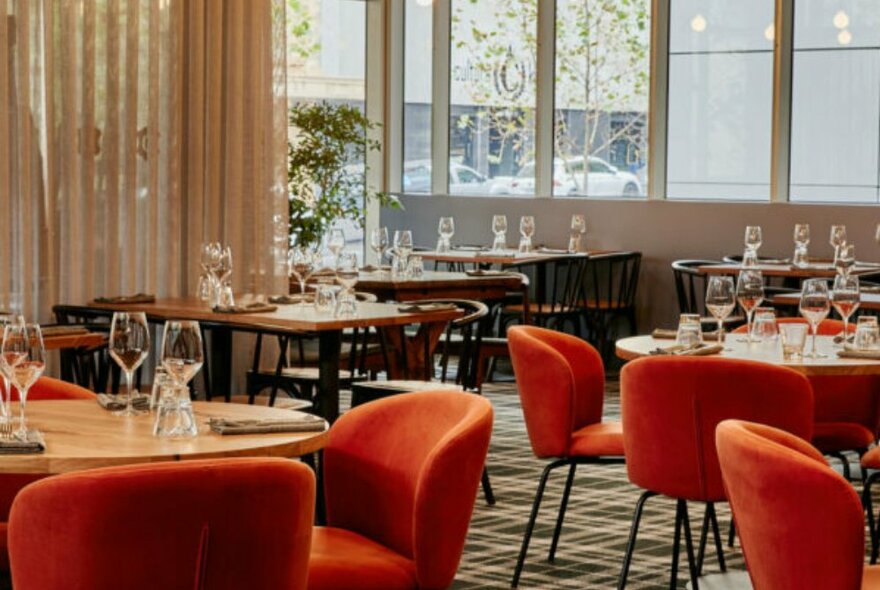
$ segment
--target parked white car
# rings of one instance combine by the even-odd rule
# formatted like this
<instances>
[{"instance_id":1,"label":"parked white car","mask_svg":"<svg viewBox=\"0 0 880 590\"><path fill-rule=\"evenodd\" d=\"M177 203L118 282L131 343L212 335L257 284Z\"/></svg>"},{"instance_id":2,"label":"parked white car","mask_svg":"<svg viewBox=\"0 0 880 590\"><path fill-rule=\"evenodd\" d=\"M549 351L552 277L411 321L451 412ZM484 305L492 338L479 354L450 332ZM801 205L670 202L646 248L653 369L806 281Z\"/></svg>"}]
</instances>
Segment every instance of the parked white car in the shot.
<instances>
[{"instance_id":1,"label":"parked white car","mask_svg":"<svg viewBox=\"0 0 880 590\"><path fill-rule=\"evenodd\" d=\"M584 187L584 157L576 157L568 160L554 159L554 194L568 196L585 195L607 197L636 197L643 192L638 178L633 173L622 171L598 157L588 158L589 166L586 191ZM533 160L522 167L517 176L510 184L510 194L535 194L535 164Z\"/></svg>"},{"instance_id":2,"label":"parked white car","mask_svg":"<svg viewBox=\"0 0 880 590\"><path fill-rule=\"evenodd\" d=\"M509 194L509 184L513 179L509 177L501 177L490 179L471 167L455 162L449 161L449 194L457 195L476 196L498 194ZM413 160L404 162L403 187L403 193L431 193L431 162L427 160Z\"/></svg>"}]
</instances>

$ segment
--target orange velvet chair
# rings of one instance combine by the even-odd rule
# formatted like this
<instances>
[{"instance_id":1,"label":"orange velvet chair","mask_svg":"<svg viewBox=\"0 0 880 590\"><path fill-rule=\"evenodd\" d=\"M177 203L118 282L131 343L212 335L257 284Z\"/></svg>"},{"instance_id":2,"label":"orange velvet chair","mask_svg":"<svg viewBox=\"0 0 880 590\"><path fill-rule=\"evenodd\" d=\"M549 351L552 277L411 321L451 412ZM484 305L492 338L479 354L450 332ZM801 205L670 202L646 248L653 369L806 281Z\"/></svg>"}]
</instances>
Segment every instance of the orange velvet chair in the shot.
<instances>
[{"instance_id":1,"label":"orange velvet chair","mask_svg":"<svg viewBox=\"0 0 880 590\"><path fill-rule=\"evenodd\" d=\"M844 476L849 480L850 472L849 461L841 452L852 450L862 456L874 442L880 429L880 376L836 376L809 376L814 393L815 415L812 444L824 454L832 456L840 460L844 468ZM818 327L818 335L833 336L843 332L843 321L826 319ZM801 318L778 318L778 323L807 323ZM855 332L855 323L850 323L850 331ZM735 331L744 333L745 325ZM810 335L806 346L810 346Z\"/></svg>"},{"instance_id":2,"label":"orange velvet chair","mask_svg":"<svg viewBox=\"0 0 880 590\"><path fill-rule=\"evenodd\" d=\"M90 470L47 478L23 488L14 502L8 527L13 586L18 590L45 590L65 588L148 590L237 590L243 588L281 588L295 590L305 589L315 497L315 480L312 471L302 463L278 458L191 461Z\"/></svg>"},{"instance_id":3,"label":"orange velvet chair","mask_svg":"<svg viewBox=\"0 0 880 590\"><path fill-rule=\"evenodd\" d=\"M716 431L717 450L724 482L740 535L745 560L755 590L832 590L880 588L880 568L864 566L864 521L858 495L846 480L829 468L822 454L805 441L786 432L763 425L733 420L721 422Z\"/></svg>"},{"instance_id":4,"label":"orange velvet chair","mask_svg":"<svg viewBox=\"0 0 880 590\"><path fill-rule=\"evenodd\" d=\"M631 482L645 491L638 500L619 582L619 589L625 586L643 508L649 498L659 494L677 500L677 506L672 561L671 587L675 587L682 528L684 532L692 588L697 589L709 524L711 524L720 566L724 572L723 552L713 505L726 499L716 452L714 435L717 424L728 418L744 419L779 427L809 441L813 422L813 397L809 380L794 370L765 363L720 358L658 356L639 359L626 364L621 373L621 403L627 471ZM700 546L700 556L695 560L687 507L688 501L706 503Z\"/></svg>"},{"instance_id":5,"label":"orange velvet chair","mask_svg":"<svg viewBox=\"0 0 880 590\"><path fill-rule=\"evenodd\" d=\"M343 415L330 429L328 443L324 450L324 486L327 526L314 528L308 580L309 590L365 590L440 589L448 587L454 578L462 552L491 435L493 415L491 404L484 398L471 393L436 391L400 394L359 405Z\"/></svg>"},{"instance_id":6,"label":"orange velvet chair","mask_svg":"<svg viewBox=\"0 0 880 590\"><path fill-rule=\"evenodd\" d=\"M46 476L37 474L0 474L0 571L9 572L9 566L7 547L7 524L10 508L17 493L28 484L41 479ZM96 396L93 392L71 383L48 377L41 377L31 388L28 397L28 401L51 400L94 400ZM11 396L13 401L18 401L18 391L13 387ZM5 391L0 379L0 393Z\"/></svg>"},{"instance_id":7,"label":"orange velvet chair","mask_svg":"<svg viewBox=\"0 0 880 590\"><path fill-rule=\"evenodd\" d=\"M547 481L551 472L560 467L568 467L568 474L558 514L548 559L553 562L576 469L579 464L623 463L623 434L620 422L602 422L605 376L601 357L597 350L583 340L563 333L532 326L516 326L507 329L509 348L532 452L539 458L554 459L543 469L512 581L513 588L518 585Z\"/></svg>"}]
</instances>

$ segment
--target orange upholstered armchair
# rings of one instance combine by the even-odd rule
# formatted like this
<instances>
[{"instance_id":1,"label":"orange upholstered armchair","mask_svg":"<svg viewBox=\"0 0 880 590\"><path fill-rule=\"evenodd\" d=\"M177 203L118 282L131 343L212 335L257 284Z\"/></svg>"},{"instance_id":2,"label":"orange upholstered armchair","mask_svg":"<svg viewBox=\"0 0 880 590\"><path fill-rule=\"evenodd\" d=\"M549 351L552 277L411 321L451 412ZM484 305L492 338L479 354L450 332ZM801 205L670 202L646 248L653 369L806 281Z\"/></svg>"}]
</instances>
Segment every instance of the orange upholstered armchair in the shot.
<instances>
[{"instance_id":1,"label":"orange upholstered armchair","mask_svg":"<svg viewBox=\"0 0 880 590\"><path fill-rule=\"evenodd\" d=\"M47 590L59 588L119 589L216 590L250 588L305 589L312 522L314 515L315 485L313 472L302 463L283 459L225 459L97 469L47 478L23 488L14 502L9 523L9 547L14 587L18 590Z\"/></svg>"},{"instance_id":2,"label":"orange upholstered armchair","mask_svg":"<svg viewBox=\"0 0 880 590\"><path fill-rule=\"evenodd\" d=\"M828 466L821 453L802 440L788 433L763 425L731 420L719 424L716 434L718 455L729 501L736 521L748 570L755 590L815 590L880 588L880 567L864 567L864 524L862 506L852 486Z\"/></svg>"},{"instance_id":3,"label":"orange upholstered armchair","mask_svg":"<svg viewBox=\"0 0 880 590\"><path fill-rule=\"evenodd\" d=\"M541 477L511 585L517 587L548 478L553 469L567 466L569 470L558 515L549 555L551 563L554 558L577 465L588 463L621 463L623 459L623 436L620 422L602 422L605 376L601 356L590 344L573 336L533 326L517 326L507 329L509 348L529 438L534 454L540 458L554 459L545 468Z\"/></svg>"},{"instance_id":4,"label":"orange upholstered armchair","mask_svg":"<svg viewBox=\"0 0 880 590\"><path fill-rule=\"evenodd\" d=\"M659 356L639 359L628 363L621 372L621 398L627 471L631 482L645 490L636 505L630 537L620 577L620 589L625 586L643 508L648 498L659 494L678 500L673 550L671 588L676 584L681 531L684 530L690 575L693 587L702 567L706 535L700 539L700 554L695 560L686 502L693 501L706 503L703 525L704 534L711 523L720 567L724 571L723 553L713 504L726 499L716 452L714 435L717 424L730 417L774 425L809 441L813 422L813 398L809 380L794 370L764 363L718 358L708 358Z\"/></svg>"},{"instance_id":5,"label":"orange upholstered armchair","mask_svg":"<svg viewBox=\"0 0 880 590\"><path fill-rule=\"evenodd\" d=\"M9 572L9 566L7 548L7 520L12 503L17 493L25 486L46 476L37 474L0 474L0 571ZM75 384L47 377L41 377L31 388L28 396L28 400L64 400L95 399L94 393ZM18 394L16 389L12 388L12 401L18 401ZM4 391L2 380L0 380L0 394Z\"/></svg>"},{"instance_id":6,"label":"orange upholstered armchair","mask_svg":"<svg viewBox=\"0 0 880 590\"><path fill-rule=\"evenodd\" d=\"M451 585L460 560L491 435L493 414L489 401L472 393L437 391L401 394L356 406L332 425L324 452L324 486L328 526L314 528L308 586L310 590L409 589L442 589Z\"/></svg>"}]
</instances>

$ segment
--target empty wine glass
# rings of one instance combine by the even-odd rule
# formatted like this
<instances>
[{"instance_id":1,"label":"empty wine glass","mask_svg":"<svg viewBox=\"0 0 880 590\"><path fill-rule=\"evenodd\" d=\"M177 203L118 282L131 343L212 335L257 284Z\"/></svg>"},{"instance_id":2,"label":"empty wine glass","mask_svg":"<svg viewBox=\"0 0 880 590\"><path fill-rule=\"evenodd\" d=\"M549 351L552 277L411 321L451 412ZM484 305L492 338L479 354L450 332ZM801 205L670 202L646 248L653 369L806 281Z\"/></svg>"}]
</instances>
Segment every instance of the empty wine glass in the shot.
<instances>
[{"instance_id":1,"label":"empty wine glass","mask_svg":"<svg viewBox=\"0 0 880 590\"><path fill-rule=\"evenodd\" d=\"M848 348L849 333L848 326L850 318L860 305L860 287L858 277L846 275L839 275L835 277L832 289L831 301L834 308L844 321L844 349Z\"/></svg>"},{"instance_id":2,"label":"empty wine glass","mask_svg":"<svg viewBox=\"0 0 880 590\"><path fill-rule=\"evenodd\" d=\"M39 324L29 324L22 322L16 322L5 326L2 347L3 365L11 383L16 387L19 395L19 401L20 421L16 436L22 440L27 440L28 433L25 410L28 393L31 387L44 372L46 354Z\"/></svg>"},{"instance_id":3,"label":"empty wine glass","mask_svg":"<svg viewBox=\"0 0 880 590\"><path fill-rule=\"evenodd\" d=\"M520 229L521 237L519 249L520 252L532 252L532 238L535 232L535 224L534 217L530 215L522 216L520 222Z\"/></svg>"},{"instance_id":4,"label":"empty wine glass","mask_svg":"<svg viewBox=\"0 0 880 590\"><path fill-rule=\"evenodd\" d=\"M167 320L164 327L161 354L161 362L167 373L179 386L186 386L202 367L204 360L204 351L200 326L197 321L185 320Z\"/></svg>"},{"instance_id":5,"label":"empty wine glass","mask_svg":"<svg viewBox=\"0 0 880 590\"><path fill-rule=\"evenodd\" d=\"M133 383L133 373L142 363L148 355L150 348L150 339L149 330L145 314L141 312L114 312L110 328L109 349L110 355L123 371L125 375L127 396L126 408L114 414L120 416L135 416L143 413L133 407L134 388Z\"/></svg>"},{"instance_id":6,"label":"empty wine glass","mask_svg":"<svg viewBox=\"0 0 880 590\"><path fill-rule=\"evenodd\" d=\"M11 420L10 402L11 390L9 371L10 367L7 367L4 362L4 357L0 353L0 375L2 375L5 394L0 399L0 422L6 422ZM11 325L25 325L24 317L17 314L5 313L0 315L0 349L2 346L6 326Z\"/></svg>"},{"instance_id":7,"label":"empty wine glass","mask_svg":"<svg viewBox=\"0 0 880 590\"><path fill-rule=\"evenodd\" d=\"M500 214L493 215L492 225L492 229L494 236L493 247L493 251L501 251L506 249L506 235L508 228L507 219L506 215Z\"/></svg>"},{"instance_id":8,"label":"empty wine glass","mask_svg":"<svg viewBox=\"0 0 880 590\"><path fill-rule=\"evenodd\" d=\"M745 250L742 263L743 266L755 266L758 262L758 250L762 243L762 231L760 226L747 226L745 230Z\"/></svg>"},{"instance_id":9,"label":"empty wine glass","mask_svg":"<svg viewBox=\"0 0 880 590\"><path fill-rule=\"evenodd\" d=\"M799 308L800 313L810 325L813 337L812 352L803 356L814 359L823 358L827 355L818 353L816 349L816 342L818 325L826 318L830 310L830 301L826 279L807 279L803 284Z\"/></svg>"},{"instance_id":10,"label":"empty wine glass","mask_svg":"<svg viewBox=\"0 0 880 590\"><path fill-rule=\"evenodd\" d=\"M806 267L808 264L808 245L810 241L810 228L809 224L801 223L795 224L794 233L795 251L792 261L795 267Z\"/></svg>"},{"instance_id":11,"label":"empty wine glass","mask_svg":"<svg viewBox=\"0 0 880 590\"><path fill-rule=\"evenodd\" d=\"M218 280L217 284L222 286L222 284L231 276L233 269L233 264L232 251L230 246L227 246L222 249L216 267L216 273Z\"/></svg>"},{"instance_id":12,"label":"empty wine glass","mask_svg":"<svg viewBox=\"0 0 880 590\"><path fill-rule=\"evenodd\" d=\"M838 273L842 275L849 275L855 264L854 243L843 243L837 250L837 254L834 261L834 265Z\"/></svg>"},{"instance_id":13,"label":"empty wine glass","mask_svg":"<svg viewBox=\"0 0 880 590\"><path fill-rule=\"evenodd\" d=\"M381 267L384 258L385 252L388 248L389 242L388 227L378 227L380 228L375 228L371 231L370 242L371 249L377 254L378 260L378 265Z\"/></svg>"},{"instance_id":14,"label":"empty wine glass","mask_svg":"<svg viewBox=\"0 0 880 590\"><path fill-rule=\"evenodd\" d=\"M334 265L345 246L345 236L342 229L333 229L329 232L327 240L327 247L333 256Z\"/></svg>"},{"instance_id":15,"label":"empty wine glass","mask_svg":"<svg viewBox=\"0 0 880 590\"><path fill-rule=\"evenodd\" d=\"M441 217L439 221L438 230L439 237L437 248L437 253L446 253L450 251L451 247L451 239L454 234L454 219L451 217Z\"/></svg>"},{"instance_id":16,"label":"empty wine glass","mask_svg":"<svg viewBox=\"0 0 880 590\"><path fill-rule=\"evenodd\" d=\"M708 281L705 299L705 305L710 314L716 319L718 328L717 339L719 344L723 343L723 322L733 311L736 305L736 293L733 278L729 276L711 276Z\"/></svg>"},{"instance_id":17,"label":"empty wine glass","mask_svg":"<svg viewBox=\"0 0 880 590\"><path fill-rule=\"evenodd\" d=\"M315 252L308 247L298 247L290 250L288 258L288 267L290 275L294 277L299 283L301 294L305 294L305 286L307 281L315 270L317 262L317 256ZM299 304L303 306L306 305L305 297L304 296Z\"/></svg>"},{"instance_id":18,"label":"empty wine glass","mask_svg":"<svg viewBox=\"0 0 880 590\"><path fill-rule=\"evenodd\" d=\"M747 337L743 340L750 343L754 341L752 335L752 317L754 309L758 307L763 302L764 296L764 284L763 277L760 271L754 270L743 270L739 274L736 291L737 299L739 303L746 315L747 321Z\"/></svg>"},{"instance_id":19,"label":"empty wine glass","mask_svg":"<svg viewBox=\"0 0 880 590\"><path fill-rule=\"evenodd\" d=\"M829 243L834 249L834 256L833 260L837 259L840 247L847 242L847 234L845 225L831 225Z\"/></svg>"},{"instance_id":20,"label":"empty wine glass","mask_svg":"<svg viewBox=\"0 0 880 590\"><path fill-rule=\"evenodd\" d=\"M394 234L394 249L397 256L405 261L409 258L413 250L412 230L396 230Z\"/></svg>"},{"instance_id":21,"label":"empty wine glass","mask_svg":"<svg viewBox=\"0 0 880 590\"><path fill-rule=\"evenodd\" d=\"M584 215L580 214L573 214L571 221L571 229L568 250L569 252L574 253L580 251L582 235L586 232L586 220Z\"/></svg>"}]
</instances>

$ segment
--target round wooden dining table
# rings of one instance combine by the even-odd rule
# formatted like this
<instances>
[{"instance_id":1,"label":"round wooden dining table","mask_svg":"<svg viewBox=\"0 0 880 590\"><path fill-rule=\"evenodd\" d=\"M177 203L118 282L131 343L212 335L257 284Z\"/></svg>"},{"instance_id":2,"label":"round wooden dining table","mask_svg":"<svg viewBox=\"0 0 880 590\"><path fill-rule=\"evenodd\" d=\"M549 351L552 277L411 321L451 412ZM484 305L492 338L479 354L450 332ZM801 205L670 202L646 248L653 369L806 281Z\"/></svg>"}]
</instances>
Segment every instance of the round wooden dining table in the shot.
<instances>
[{"instance_id":1,"label":"round wooden dining table","mask_svg":"<svg viewBox=\"0 0 880 590\"><path fill-rule=\"evenodd\" d=\"M292 410L233 403L193 402L193 410L199 429L198 436L184 439L158 438L152 435L154 413L133 417L119 417L99 406L98 402L86 400L65 400L61 401L32 401L26 405L28 427L42 432L46 448L44 452L32 454L0 454L0 473L56 474L94 468L159 462L228 457L297 457L316 452L326 444L327 424L324 431L222 435L212 432L207 423L209 418L244 419L271 419L290 418ZM18 414L17 404L13 404L13 416Z\"/></svg>"},{"instance_id":2,"label":"round wooden dining table","mask_svg":"<svg viewBox=\"0 0 880 590\"><path fill-rule=\"evenodd\" d=\"M791 361L783 359L781 343L778 338L774 344L744 342L745 334L726 334L724 344L724 350L712 356L716 357L758 361L789 367L807 376L832 375L880 375L880 359L854 358L842 358L837 355L842 345L834 344L834 336L818 336L817 341L817 351L825 356L819 359L805 358L801 360ZM616 354L620 359L629 360L651 355L653 351L673 346L676 341L668 339L658 339L648 335L623 338L616 342ZM812 346L812 336L807 336L805 352L810 351ZM705 344L715 344L714 340L707 340Z\"/></svg>"}]
</instances>

